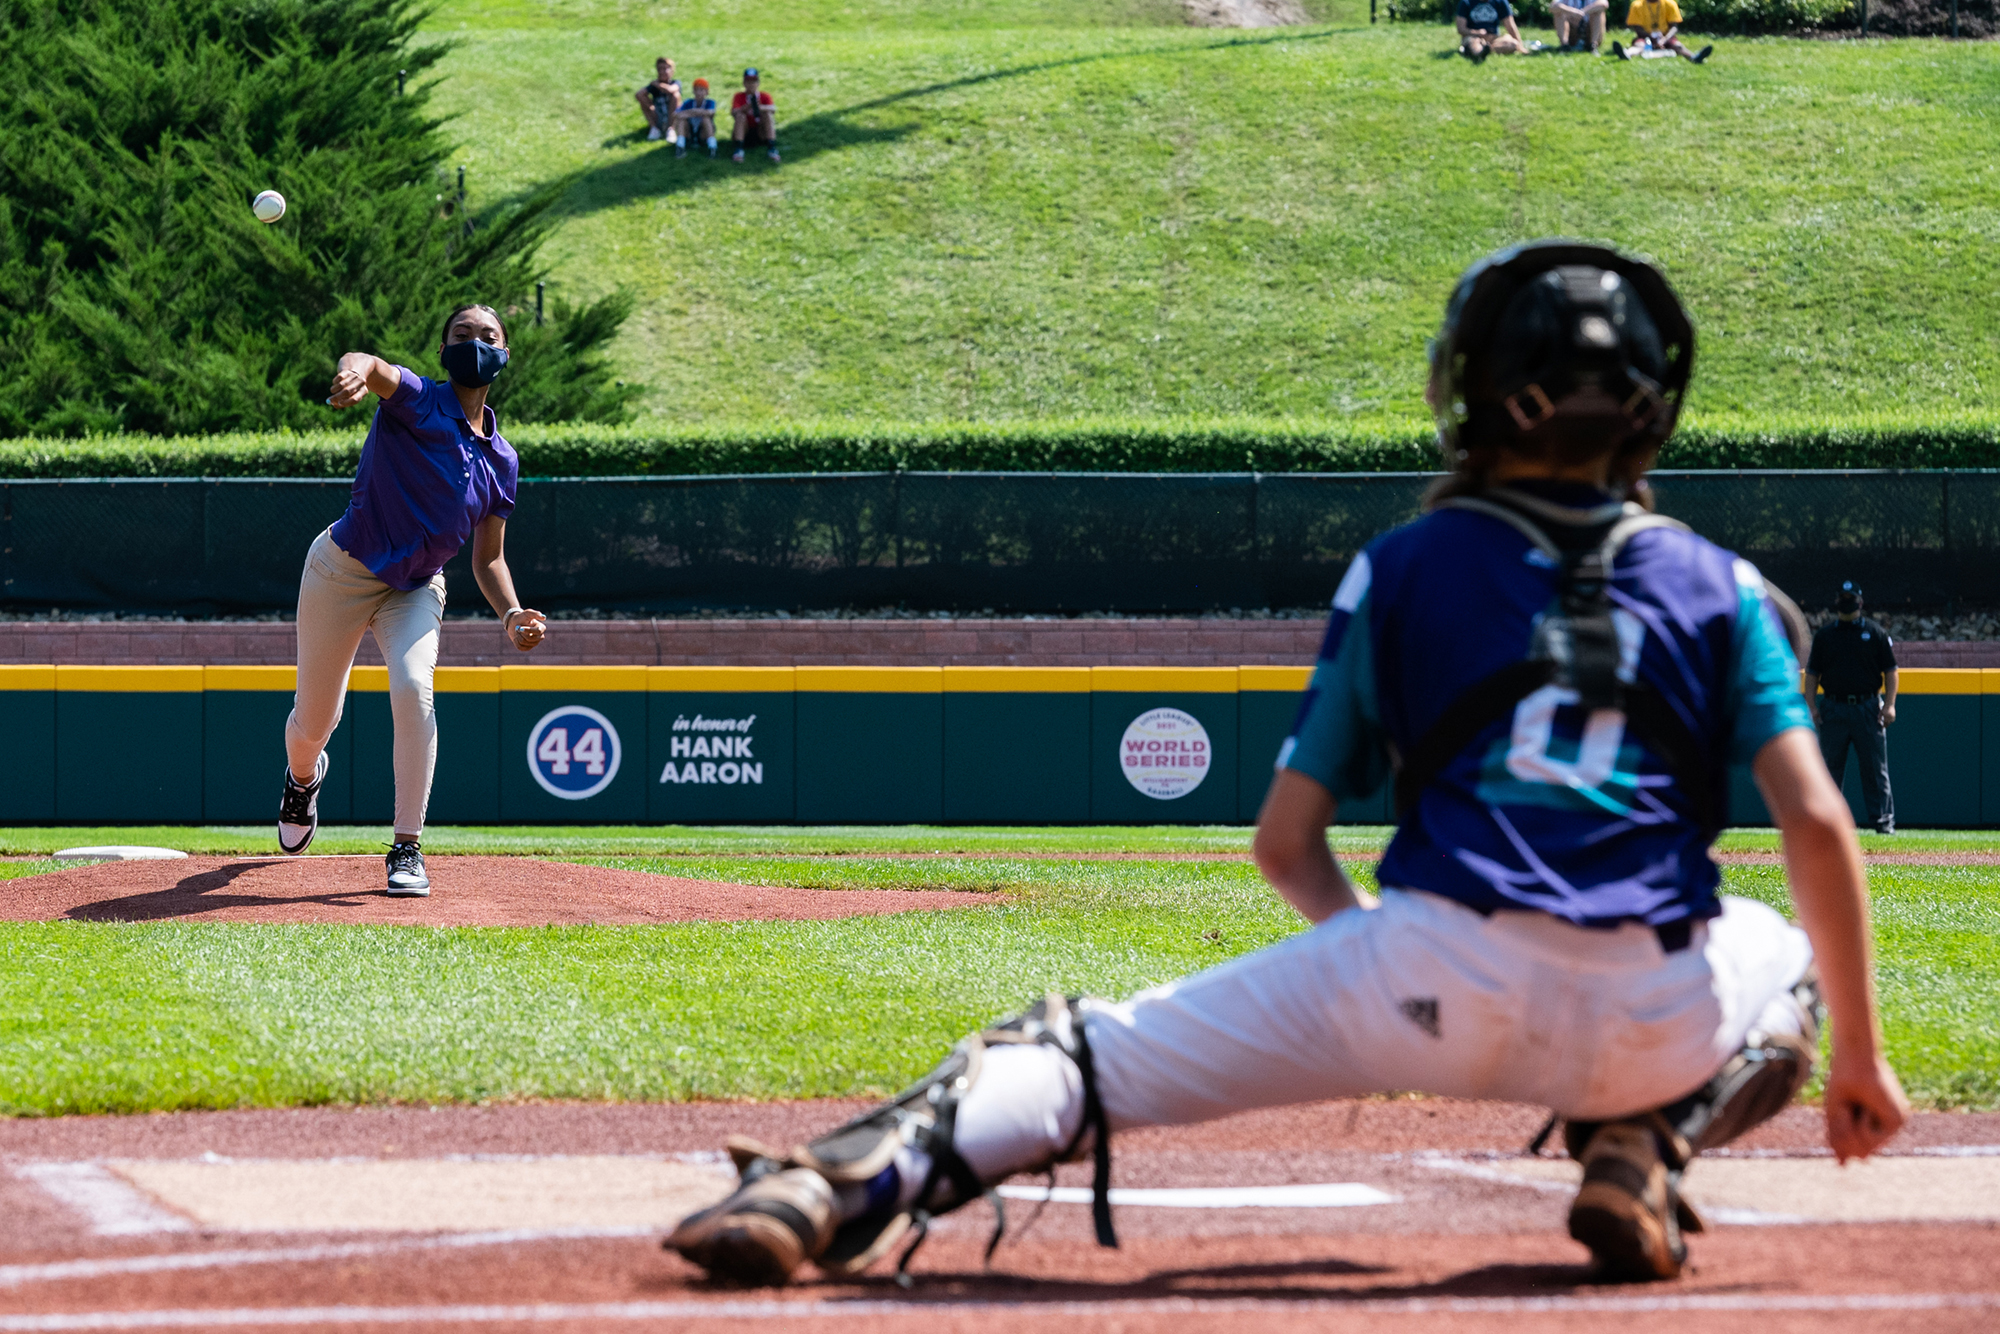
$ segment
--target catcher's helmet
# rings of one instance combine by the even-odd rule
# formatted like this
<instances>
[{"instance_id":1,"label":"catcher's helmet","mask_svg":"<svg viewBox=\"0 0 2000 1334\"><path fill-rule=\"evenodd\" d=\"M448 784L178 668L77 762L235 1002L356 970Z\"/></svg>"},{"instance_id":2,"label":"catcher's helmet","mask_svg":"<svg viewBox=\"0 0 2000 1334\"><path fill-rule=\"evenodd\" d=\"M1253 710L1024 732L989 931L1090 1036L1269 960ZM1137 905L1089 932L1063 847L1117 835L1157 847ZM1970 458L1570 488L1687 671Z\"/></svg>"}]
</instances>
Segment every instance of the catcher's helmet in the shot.
<instances>
[{"instance_id":1,"label":"catcher's helmet","mask_svg":"<svg viewBox=\"0 0 2000 1334\"><path fill-rule=\"evenodd\" d=\"M1561 412L1567 426L1585 429L1592 442L1622 454L1659 446L1674 428L1695 357L1692 323L1671 287L1652 263L1607 247L1555 238L1507 248L1477 262L1461 277L1449 301L1442 326L1430 345L1431 394L1447 466L1454 467L1471 451L1537 445L1556 432L1537 433L1557 417L1562 402L1586 387L1604 390L1611 400L1600 413L1582 417Z\"/></svg>"}]
</instances>

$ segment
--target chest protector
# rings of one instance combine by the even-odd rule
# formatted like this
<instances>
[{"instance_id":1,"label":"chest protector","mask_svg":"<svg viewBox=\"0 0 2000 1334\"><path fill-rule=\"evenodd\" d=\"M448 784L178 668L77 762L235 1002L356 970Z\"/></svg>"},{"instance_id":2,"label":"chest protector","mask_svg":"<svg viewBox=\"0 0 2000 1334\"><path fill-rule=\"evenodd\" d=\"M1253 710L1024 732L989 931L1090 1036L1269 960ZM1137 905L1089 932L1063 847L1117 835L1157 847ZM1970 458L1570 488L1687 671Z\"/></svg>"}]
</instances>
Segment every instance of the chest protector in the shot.
<instances>
[{"instance_id":1,"label":"chest protector","mask_svg":"<svg viewBox=\"0 0 2000 1334\"><path fill-rule=\"evenodd\" d=\"M1622 547L1640 532L1660 528L1688 531L1685 524L1627 503L1597 546L1565 552L1529 514L1498 496L1446 498L1439 507L1470 510L1497 518L1520 531L1559 568L1557 607L1538 621L1527 658L1503 667L1465 689L1397 763L1394 784L1397 819L1408 817L1424 791L1447 765L1493 725L1507 719L1522 700L1543 686L1558 685L1577 692L1577 706L1588 711L1614 709L1624 714L1627 731L1665 764L1707 839L1721 830L1722 814L1716 768L1700 740L1660 693L1642 681L1620 678L1620 648L1609 592L1614 563Z\"/></svg>"}]
</instances>

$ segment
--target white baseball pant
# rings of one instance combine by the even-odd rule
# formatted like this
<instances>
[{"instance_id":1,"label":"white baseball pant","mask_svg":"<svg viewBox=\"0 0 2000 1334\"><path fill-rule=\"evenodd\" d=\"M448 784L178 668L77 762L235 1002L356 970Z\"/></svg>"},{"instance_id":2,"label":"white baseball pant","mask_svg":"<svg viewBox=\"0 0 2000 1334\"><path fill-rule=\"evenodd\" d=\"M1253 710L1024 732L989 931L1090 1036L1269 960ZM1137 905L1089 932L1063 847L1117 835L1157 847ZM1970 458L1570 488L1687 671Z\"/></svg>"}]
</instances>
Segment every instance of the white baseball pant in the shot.
<instances>
[{"instance_id":1,"label":"white baseball pant","mask_svg":"<svg viewBox=\"0 0 2000 1334\"><path fill-rule=\"evenodd\" d=\"M1440 895L1389 889L1373 911L1349 910L1274 946L1121 1002L1085 1001L1082 1007L1101 1100L1112 1129L1194 1123L1246 1110L1394 1090L1539 1104L1578 1121L1612 1119L1664 1105L1699 1088L1742 1048L1751 1032L1798 1034L1802 1024L1791 992L1812 961L1806 936L1762 903L1724 896L1722 916L1695 927L1688 947L1668 954L1651 929L1637 924L1591 931L1530 910L1481 915ZM986 1051L984 1069L960 1106L954 1144L984 1181L1045 1164L1075 1137L1082 1118L1082 1082L1070 1060L1049 1046L1006 1046Z\"/></svg>"},{"instance_id":2,"label":"white baseball pant","mask_svg":"<svg viewBox=\"0 0 2000 1334\"><path fill-rule=\"evenodd\" d=\"M323 531L310 547L302 576L298 612L298 669L295 704L286 726L287 757L294 775L310 775L342 715L350 671L364 631L371 629L387 666L394 728L395 832L413 839L422 833L437 751L433 687L446 592L441 572L416 590L400 591L389 587Z\"/></svg>"}]
</instances>

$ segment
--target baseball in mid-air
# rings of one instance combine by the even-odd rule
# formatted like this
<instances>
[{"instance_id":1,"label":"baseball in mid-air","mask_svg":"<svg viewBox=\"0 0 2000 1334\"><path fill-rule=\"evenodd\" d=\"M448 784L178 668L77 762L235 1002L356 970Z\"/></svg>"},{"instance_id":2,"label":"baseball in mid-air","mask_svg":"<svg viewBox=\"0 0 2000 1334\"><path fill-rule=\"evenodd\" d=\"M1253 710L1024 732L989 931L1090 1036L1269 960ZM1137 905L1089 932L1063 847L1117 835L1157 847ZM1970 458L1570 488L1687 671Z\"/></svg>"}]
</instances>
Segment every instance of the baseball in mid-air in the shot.
<instances>
[{"instance_id":1,"label":"baseball in mid-air","mask_svg":"<svg viewBox=\"0 0 2000 1334\"><path fill-rule=\"evenodd\" d=\"M257 195L252 202L253 213L260 222L267 224L275 223L284 216L287 206L284 197L275 190L265 190Z\"/></svg>"}]
</instances>

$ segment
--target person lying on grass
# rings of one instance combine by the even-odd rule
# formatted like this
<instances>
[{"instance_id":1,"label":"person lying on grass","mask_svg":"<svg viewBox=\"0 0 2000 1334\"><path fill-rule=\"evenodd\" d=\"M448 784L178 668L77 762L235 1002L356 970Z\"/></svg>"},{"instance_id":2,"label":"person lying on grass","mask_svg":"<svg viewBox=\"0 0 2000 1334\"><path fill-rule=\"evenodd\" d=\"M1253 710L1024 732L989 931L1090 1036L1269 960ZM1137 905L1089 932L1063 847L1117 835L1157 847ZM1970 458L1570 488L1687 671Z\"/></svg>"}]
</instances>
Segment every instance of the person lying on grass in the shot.
<instances>
[{"instance_id":1,"label":"person lying on grass","mask_svg":"<svg viewBox=\"0 0 2000 1334\"><path fill-rule=\"evenodd\" d=\"M1461 39L1460 53L1475 63L1481 63L1491 53L1509 54L1522 53L1527 49L1520 35L1510 0L1458 0L1456 26Z\"/></svg>"},{"instance_id":2,"label":"person lying on grass","mask_svg":"<svg viewBox=\"0 0 2000 1334\"><path fill-rule=\"evenodd\" d=\"M635 94L648 125L647 139L654 142L663 139L675 143L675 110L681 102L681 86L676 76L674 61L663 55L656 60L656 72L654 80L646 84Z\"/></svg>"},{"instance_id":3,"label":"person lying on grass","mask_svg":"<svg viewBox=\"0 0 2000 1334\"><path fill-rule=\"evenodd\" d=\"M1609 0L1557 0L1550 8L1559 48L1563 52L1597 53L1604 41Z\"/></svg>"},{"instance_id":4,"label":"person lying on grass","mask_svg":"<svg viewBox=\"0 0 2000 1334\"><path fill-rule=\"evenodd\" d=\"M1633 0L1625 24L1637 34L1630 51L1615 40L1612 45L1614 54L1622 60L1674 54L1697 64L1704 63L1714 49L1712 44L1706 45L1698 52L1691 51L1679 38L1677 29L1683 17L1675 0Z\"/></svg>"}]
</instances>

